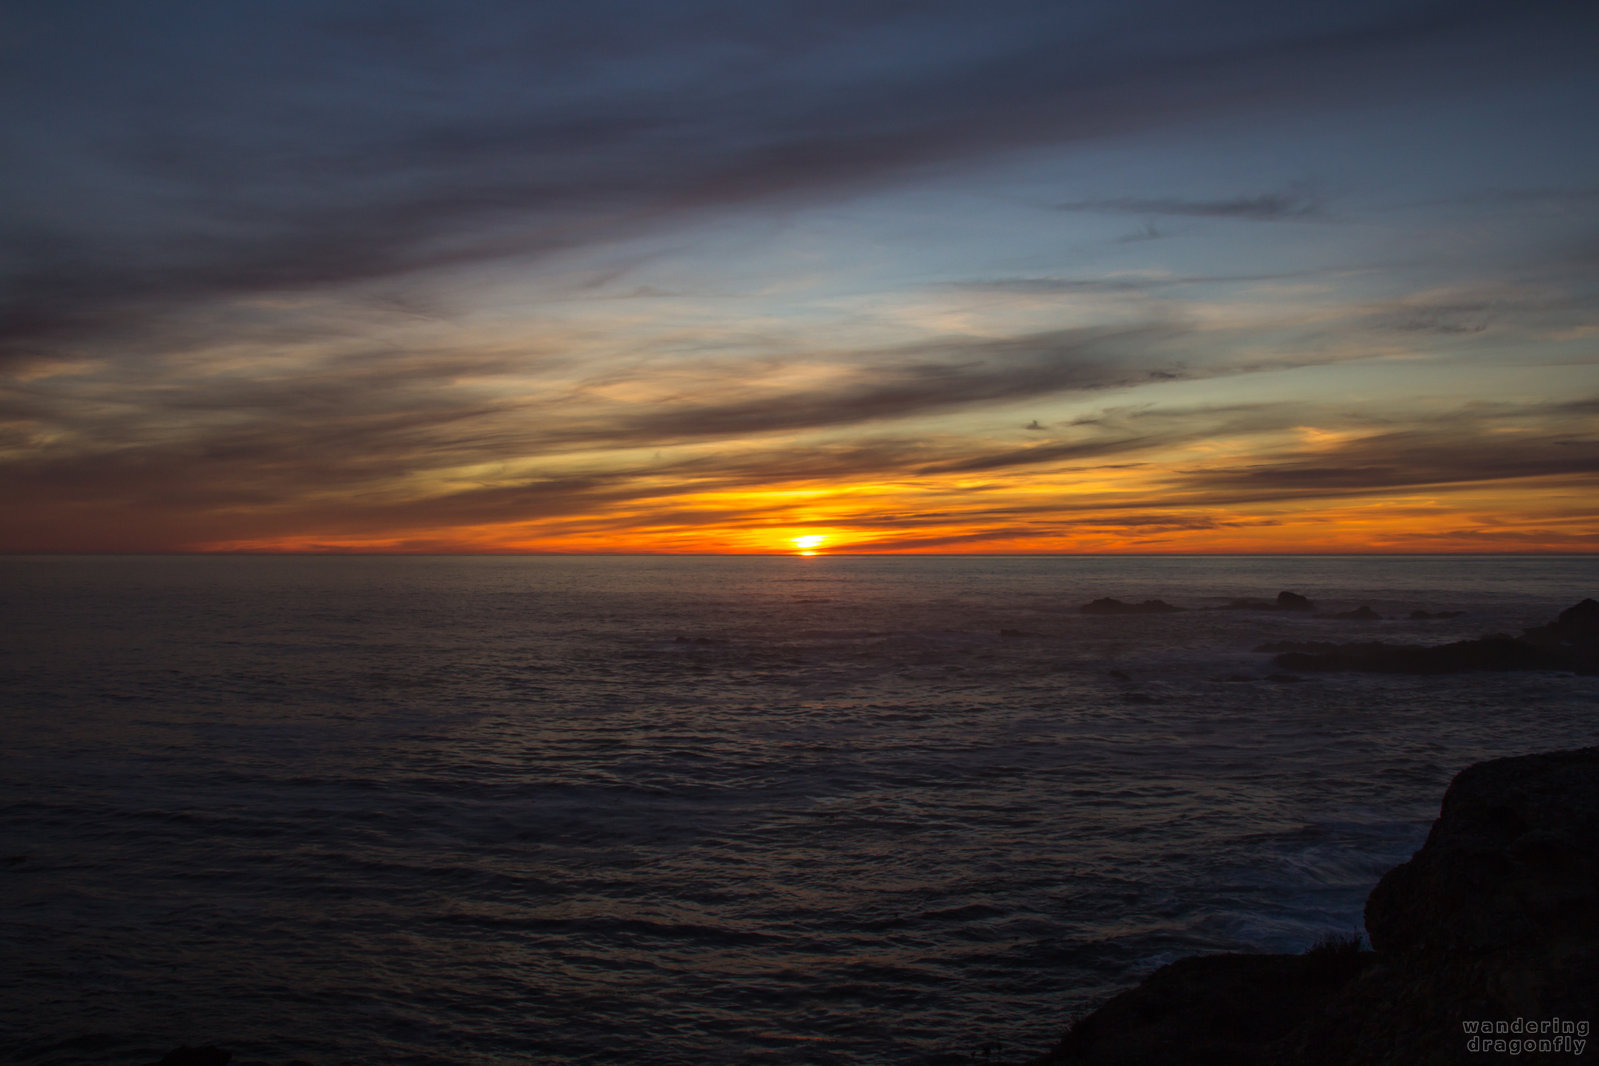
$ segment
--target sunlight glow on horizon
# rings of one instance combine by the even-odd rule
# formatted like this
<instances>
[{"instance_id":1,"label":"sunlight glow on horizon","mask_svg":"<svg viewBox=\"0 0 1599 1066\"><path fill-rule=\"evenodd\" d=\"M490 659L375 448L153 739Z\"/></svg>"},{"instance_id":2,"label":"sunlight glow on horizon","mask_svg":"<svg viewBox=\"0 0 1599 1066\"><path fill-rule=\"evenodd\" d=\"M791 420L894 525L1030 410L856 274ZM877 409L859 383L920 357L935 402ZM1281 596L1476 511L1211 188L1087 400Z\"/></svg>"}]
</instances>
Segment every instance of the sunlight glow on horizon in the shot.
<instances>
[{"instance_id":1,"label":"sunlight glow on horizon","mask_svg":"<svg viewBox=\"0 0 1599 1066\"><path fill-rule=\"evenodd\" d=\"M827 535L812 534L789 538L789 542L799 549L799 554L807 556L813 556L817 554L815 549L830 539Z\"/></svg>"}]
</instances>

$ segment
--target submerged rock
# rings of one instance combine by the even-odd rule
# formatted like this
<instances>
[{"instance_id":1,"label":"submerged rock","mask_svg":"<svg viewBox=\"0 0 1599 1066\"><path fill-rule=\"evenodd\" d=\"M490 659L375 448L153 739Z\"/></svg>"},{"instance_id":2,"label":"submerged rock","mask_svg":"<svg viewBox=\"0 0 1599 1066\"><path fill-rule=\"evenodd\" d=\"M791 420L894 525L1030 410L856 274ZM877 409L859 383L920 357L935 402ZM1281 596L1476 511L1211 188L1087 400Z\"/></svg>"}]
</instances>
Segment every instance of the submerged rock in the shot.
<instances>
[{"instance_id":1,"label":"submerged rock","mask_svg":"<svg viewBox=\"0 0 1599 1066\"><path fill-rule=\"evenodd\" d=\"M1368 605L1363 605L1353 610L1337 613L1331 616L1336 619L1369 621L1382 620L1383 616L1377 613Z\"/></svg>"},{"instance_id":2,"label":"submerged rock","mask_svg":"<svg viewBox=\"0 0 1599 1066\"><path fill-rule=\"evenodd\" d=\"M1099 598L1079 608L1080 613L1097 614L1150 614L1180 612L1186 609L1158 599L1147 600L1140 603L1128 603L1112 598Z\"/></svg>"},{"instance_id":3,"label":"submerged rock","mask_svg":"<svg viewBox=\"0 0 1599 1066\"><path fill-rule=\"evenodd\" d=\"M1456 775L1425 844L1411 860L1386 874L1367 899L1365 922L1374 952L1358 952L1358 941L1330 942L1302 956L1224 954L1174 962L1075 1023L1057 1046L1033 1066L1165 1064L1172 1066L1425 1066L1505 1061L1567 1062L1587 1051L1594 1006L1599 1003L1599 747L1483 762ZM1519 1025L1506 1035L1466 1028L1481 1023Z\"/></svg>"},{"instance_id":4,"label":"submerged rock","mask_svg":"<svg viewBox=\"0 0 1599 1066\"><path fill-rule=\"evenodd\" d=\"M1390 644L1383 642L1336 644L1325 642L1272 642L1255 650L1278 653L1274 663L1287 670L1322 671L1340 670L1399 673L1441 673L1543 669L1567 669L1589 674L1599 670L1599 602L1587 599L1564 611L1551 623L1524 631L1520 637L1498 634L1436 646Z\"/></svg>"},{"instance_id":5,"label":"submerged rock","mask_svg":"<svg viewBox=\"0 0 1599 1066\"><path fill-rule=\"evenodd\" d=\"M1310 611L1314 609L1314 603L1306 597L1289 591L1283 591L1278 594L1276 602L1277 608L1283 610Z\"/></svg>"}]
</instances>

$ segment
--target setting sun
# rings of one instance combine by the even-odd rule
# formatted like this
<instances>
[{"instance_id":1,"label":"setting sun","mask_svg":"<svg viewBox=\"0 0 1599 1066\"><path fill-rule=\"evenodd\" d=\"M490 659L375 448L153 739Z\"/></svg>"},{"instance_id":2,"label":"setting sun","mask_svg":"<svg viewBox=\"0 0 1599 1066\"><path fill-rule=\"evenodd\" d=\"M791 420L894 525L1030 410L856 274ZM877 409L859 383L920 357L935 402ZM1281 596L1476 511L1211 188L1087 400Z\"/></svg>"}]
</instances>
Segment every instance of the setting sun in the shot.
<instances>
[{"instance_id":1,"label":"setting sun","mask_svg":"<svg viewBox=\"0 0 1599 1066\"><path fill-rule=\"evenodd\" d=\"M815 549L828 540L826 535L805 535L789 539L791 543L800 550L800 554L809 555L815 555Z\"/></svg>"}]
</instances>

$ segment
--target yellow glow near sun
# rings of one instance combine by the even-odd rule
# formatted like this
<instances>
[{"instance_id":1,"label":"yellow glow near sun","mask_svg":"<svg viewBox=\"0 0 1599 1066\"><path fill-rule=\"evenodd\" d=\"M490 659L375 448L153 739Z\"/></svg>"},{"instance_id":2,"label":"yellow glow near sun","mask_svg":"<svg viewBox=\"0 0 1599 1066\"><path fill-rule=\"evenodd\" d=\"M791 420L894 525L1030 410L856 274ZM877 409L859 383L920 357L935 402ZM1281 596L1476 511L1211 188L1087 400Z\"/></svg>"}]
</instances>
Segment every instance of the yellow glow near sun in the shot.
<instances>
[{"instance_id":1,"label":"yellow glow near sun","mask_svg":"<svg viewBox=\"0 0 1599 1066\"><path fill-rule=\"evenodd\" d=\"M810 555L815 554L814 549L829 539L826 535L806 535L797 537L789 538L790 542L797 548L801 550L799 554Z\"/></svg>"}]
</instances>

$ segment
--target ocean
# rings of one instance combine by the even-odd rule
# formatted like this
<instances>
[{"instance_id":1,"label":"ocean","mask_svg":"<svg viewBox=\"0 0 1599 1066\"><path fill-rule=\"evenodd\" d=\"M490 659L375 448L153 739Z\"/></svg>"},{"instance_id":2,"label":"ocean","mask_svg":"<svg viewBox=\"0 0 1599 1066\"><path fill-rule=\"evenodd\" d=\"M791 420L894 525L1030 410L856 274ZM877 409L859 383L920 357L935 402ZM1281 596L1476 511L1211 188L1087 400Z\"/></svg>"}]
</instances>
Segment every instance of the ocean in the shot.
<instances>
[{"instance_id":1,"label":"ocean","mask_svg":"<svg viewBox=\"0 0 1599 1066\"><path fill-rule=\"evenodd\" d=\"M1483 758L1599 743L1599 679L1559 673L1283 676L1255 646L1277 638L1435 643L1534 626L1599 589L1598 557L16 557L0 559L0 913L0 1058L17 1064L144 1063L183 1043L229 1047L236 1063L948 1064L1021 1058L1048 1049L1073 1016L1167 961L1199 951L1300 951L1324 934L1354 932L1375 879L1419 846L1452 774ZM1286 589L1317 600L1317 614L1203 609ZM1102 595L1195 608L1168 615L1101 617L1077 610ZM1365 603L1388 619L1369 623L1328 617ZM1412 610L1465 614L1412 621Z\"/></svg>"}]
</instances>

